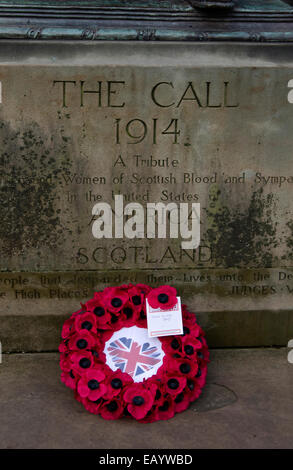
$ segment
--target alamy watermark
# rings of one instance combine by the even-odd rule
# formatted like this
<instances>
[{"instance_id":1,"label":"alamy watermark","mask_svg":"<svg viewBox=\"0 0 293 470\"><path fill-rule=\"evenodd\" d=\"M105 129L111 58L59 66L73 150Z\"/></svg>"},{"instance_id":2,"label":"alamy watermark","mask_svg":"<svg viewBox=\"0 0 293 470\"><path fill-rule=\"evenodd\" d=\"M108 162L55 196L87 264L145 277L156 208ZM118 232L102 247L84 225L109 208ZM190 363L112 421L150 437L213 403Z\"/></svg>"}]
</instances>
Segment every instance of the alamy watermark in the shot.
<instances>
[{"instance_id":1,"label":"alamy watermark","mask_svg":"<svg viewBox=\"0 0 293 470\"><path fill-rule=\"evenodd\" d=\"M168 226L169 226L169 238L183 238L181 245L183 249L196 249L200 243L200 203L192 203L191 206L187 203L170 203L166 204L162 203L147 203L145 208L139 203L133 202L127 204L124 208L123 195L115 195L114 211L109 203L99 203L95 204L92 210L93 219L92 232L93 236L98 239L105 238L121 238L125 237L129 239L140 238L145 238L149 239L158 238L167 238Z\"/></svg>"}]
</instances>

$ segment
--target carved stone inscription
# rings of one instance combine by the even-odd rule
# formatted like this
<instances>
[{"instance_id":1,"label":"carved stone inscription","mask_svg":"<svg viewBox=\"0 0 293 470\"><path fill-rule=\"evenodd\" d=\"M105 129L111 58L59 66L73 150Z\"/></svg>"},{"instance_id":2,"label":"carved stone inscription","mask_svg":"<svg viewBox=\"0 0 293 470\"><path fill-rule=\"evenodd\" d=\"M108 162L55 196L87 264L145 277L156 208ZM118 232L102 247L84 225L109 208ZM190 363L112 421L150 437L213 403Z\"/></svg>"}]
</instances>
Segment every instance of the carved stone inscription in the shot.
<instances>
[{"instance_id":1,"label":"carved stone inscription","mask_svg":"<svg viewBox=\"0 0 293 470\"><path fill-rule=\"evenodd\" d=\"M169 66L146 67L143 63L130 67L98 64L94 66L1 66L2 101L0 109L1 168L0 181L1 207L1 261L0 302L39 302L43 299L74 305L92 294L93 290L105 285L130 281L182 285L191 296L196 295L196 304L202 311L224 309L286 308L292 296L293 223L292 210L293 180L293 134L290 128L293 109L288 85L293 76L291 69L272 67L207 67L197 64L195 57L189 67ZM133 238L115 234L115 222L111 238L94 237L93 226L98 217L93 209L98 202L110 204L115 219L115 198L122 195L123 204L138 203L145 209L148 203L189 204L191 223L193 203L200 203L200 245L194 249L182 248L182 237L149 237L146 228Z\"/></svg>"}]
</instances>

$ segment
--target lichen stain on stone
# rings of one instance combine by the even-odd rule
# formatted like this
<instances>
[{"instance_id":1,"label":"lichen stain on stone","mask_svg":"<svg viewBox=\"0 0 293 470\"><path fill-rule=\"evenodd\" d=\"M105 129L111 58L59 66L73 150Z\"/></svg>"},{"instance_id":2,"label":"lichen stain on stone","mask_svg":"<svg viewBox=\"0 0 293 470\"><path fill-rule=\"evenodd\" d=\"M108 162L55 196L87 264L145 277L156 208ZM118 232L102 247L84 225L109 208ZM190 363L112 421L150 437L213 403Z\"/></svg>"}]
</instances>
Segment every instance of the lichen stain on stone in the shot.
<instances>
[{"instance_id":1,"label":"lichen stain on stone","mask_svg":"<svg viewBox=\"0 0 293 470\"><path fill-rule=\"evenodd\" d=\"M47 136L37 123L33 123L27 128L20 130L14 130L7 122L0 122L0 137L1 141L0 162L0 195L1 199L0 212L0 236L1 244L0 253L6 256L17 255L31 248L41 248L45 246L53 248L63 243L66 229L62 223L60 217L61 211L58 207L58 186L60 182L57 177L62 173L68 172L71 164L66 143L59 137Z\"/></svg>"},{"instance_id":2,"label":"lichen stain on stone","mask_svg":"<svg viewBox=\"0 0 293 470\"><path fill-rule=\"evenodd\" d=\"M288 250L284 256L283 255L282 259L293 261L293 221L292 219L287 222L286 226L289 232L290 233L286 236L285 243L286 245Z\"/></svg>"},{"instance_id":3,"label":"lichen stain on stone","mask_svg":"<svg viewBox=\"0 0 293 470\"><path fill-rule=\"evenodd\" d=\"M278 244L277 235L277 224L275 216L275 198L272 193L264 194L263 187L253 192L247 208L241 209L231 206L228 207L223 204L222 192L220 188L214 186L210 188L209 200L210 199L209 207L205 208L207 220L207 229L202 239L211 246L213 257L217 266L228 267L241 267L245 266L262 267L271 267L277 259L273 253Z\"/></svg>"}]
</instances>

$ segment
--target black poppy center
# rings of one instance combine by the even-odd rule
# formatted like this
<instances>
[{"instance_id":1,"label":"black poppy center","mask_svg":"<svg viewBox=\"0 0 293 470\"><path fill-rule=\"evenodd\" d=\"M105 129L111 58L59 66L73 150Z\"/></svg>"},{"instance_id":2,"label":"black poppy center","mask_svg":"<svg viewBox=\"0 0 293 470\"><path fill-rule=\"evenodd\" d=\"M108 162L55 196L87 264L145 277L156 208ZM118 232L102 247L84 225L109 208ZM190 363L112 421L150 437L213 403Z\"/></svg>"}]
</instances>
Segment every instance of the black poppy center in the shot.
<instances>
[{"instance_id":1,"label":"black poppy center","mask_svg":"<svg viewBox=\"0 0 293 470\"><path fill-rule=\"evenodd\" d=\"M99 383L96 379L92 379L88 382L88 386L90 390L95 390L99 388Z\"/></svg>"},{"instance_id":2,"label":"black poppy center","mask_svg":"<svg viewBox=\"0 0 293 470\"><path fill-rule=\"evenodd\" d=\"M118 409L118 405L117 402L113 401L108 404L106 406L108 410L108 411L113 412L117 410Z\"/></svg>"},{"instance_id":3,"label":"black poppy center","mask_svg":"<svg viewBox=\"0 0 293 470\"><path fill-rule=\"evenodd\" d=\"M193 346L189 345L186 345L184 348L184 350L187 355L191 355L194 354L194 350Z\"/></svg>"},{"instance_id":4,"label":"black poppy center","mask_svg":"<svg viewBox=\"0 0 293 470\"><path fill-rule=\"evenodd\" d=\"M172 378L172 380L171 378L168 382L168 387L173 390L175 390L179 387L179 383L177 379Z\"/></svg>"},{"instance_id":5,"label":"black poppy center","mask_svg":"<svg viewBox=\"0 0 293 470\"><path fill-rule=\"evenodd\" d=\"M82 358L79 362L80 367L83 368L89 368L91 364L91 361L87 358Z\"/></svg>"},{"instance_id":6,"label":"black poppy center","mask_svg":"<svg viewBox=\"0 0 293 470\"><path fill-rule=\"evenodd\" d=\"M183 329L183 334L184 336L190 334L190 329L188 327L184 326Z\"/></svg>"},{"instance_id":7,"label":"black poppy center","mask_svg":"<svg viewBox=\"0 0 293 470\"><path fill-rule=\"evenodd\" d=\"M158 389L157 389L155 397L156 400L158 400L161 396L162 395L160 390Z\"/></svg>"},{"instance_id":8,"label":"black poppy center","mask_svg":"<svg viewBox=\"0 0 293 470\"><path fill-rule=\"evenodd\" d=\"M79 350L80 349L85 349L87 347L88 343L85 339L79 339L76 344Z\"/></svg>"},{"instance_id":9,"label":"black poppy center","mask_svg":"<svg viewBox=\"0 0 293 470\"><path fill-rule=\"evenodd\" d=\"M179 393L181 394L177 395L174 401L177 403L181 403L183 401L184 395L183 393Z\"/></svg>"},{"instance_id":10,"label":"black poppy center","mask_svg":"<svg viewBox=\"0 0 293 470\"><path fill-rule=\"evenodd\" d=\"M199 378L202 374L201 370L202 369L198 368L198 371L196 375L196 378Z\"/></svg>"},{"instance_id":11,"label":"black poppy center","mask_svg":"<svg viewBox=\"0 0 293 470\"><path fill-rule=\"evenodd\" d=\"M98 316L99 317L103 316L105 313L105 309L103 307L99 306L94 309L94 314Z\"/></svg>"},{"instance_id":12,"label":"black poppy center","mask_svg":"<svg viewBox=\"0 0 293 470\"><path fill-rule=\"evenodd\" d=\"M159 407L159 410L162 411L167 411L169 407L169 405L168 401L165 401L163 405Z\"/></svg>"},{"instance_id":13,"label":"black poppy center","mask_svg":"<svg viewBox=\"0 0 293 470\"><path fill-rule=\"evenodd\" d=\"M143 405L145 401L143 397L139 396L135 396L132 401L133 404L137 406L139 406Z\"/></svg>"},{"instance_id":14,"label":"black poppy center","mask_svg":"<svg viewBox=\"0 0 293 470\"><path fill-rule=\"evenodd\" d=\"M124 410L124 415L127 416L131 416L130 412L128 411L127 406Z\"/></svg>"},{"instance_id":15,"label":"black poppy center","mask_svg":"<svg viewBox=\"0 0 293 470\"><path fill-rule=\"evenodd\" d=\"M120 298L116 297L111 300L111 304L114 308L118 308L121 307L122 303L122 300Z\"/></svg>"},{"instance_id":16,"label":"black poppy center","mask_svg":"<svg viewBox=\"0 0 293 470\"><path fill-rule=\"evenodd\" d=\"M141 297L138 295L136 295L132 297L132 301L134 305L140 305L141 303Z\"/></svg>"},{"instance_id":17,"label":"black poppy center","mask_svg":"<svg viewBox=\"0 0 293 470\"><path fill-rule=\"evenodd\" d=\"M84 321L81 326L82 326L82 329L91 330L93 325L92 324L92 323L88 321Z\"/></svg>"},{"instance_id":18,"label":"black poppy center","mask_svg":"<svg viewBox=\"0 0 293 470\"><path fill-rule=\"evenodd\" d=\"M180 371L185 374L189 373L191 369L190 365L186 363L184 363L180 365Z\"/></svg>"},{"instance_id":19,"label":"black poppy center","mask_svg":"<svg viewBox=\"0 0 293 470\"><path fill-rule=\"evenodd\" d=\"M114 314L111 314L111 323L116 323L118 321L118 317Z\"/></svg>"},{"instance_id":20,"label":"black poppy center","mask_svg":"<svg viewBox=\"0 0 293 470\"><path fill-rule=\"evenodd\" d=\"M189 390L192 391L194 390L194 382L190 380L187 382L187 383Z\"/></svg>"},{"instance_id":21,"label":"black poppy center","mask_svg":"<svg viewBox=\"0 0 293 470\"><path fill-rule=\"evenodd\" d=\"M146 317L146 315L144 311L142 309L140 313L140 318L143 319L147 318Z\"/></svg>"},{"instance_id":22,"label":"black poppy center","mask_svg":"<svg viewBox=\"0 0 293 470\"><path fill-rule=\"evenodd\" d=\"M204 356L203 355L200 351L198 352L197 353L197 357L201 359L203 359Z\"/></svg>"},{"instance_id":23,"label":"black poppy center","mask_svg":"<svg viewBox=\"0 0 293 470\"><path fill-rule=\"evenodd\" d=\"M113 380L112 378L111 385L114 389L118 389L122 388L122 384L123 386L122 381L118 378L114 378Z\"/></svg>"},{"instance_id":24,"label":"black poppy center","mask_svg":"<svg viewBox=\"0 0 293 470\"><path fill-rule=\"evenodd\" d=\"M125 307L123 311L127 318L128 319L132 316L133 312L133 310L129 307Z\"/></svg>"},{"instance_id":25,"label":"black poppy center","mask_svg":"<svg viewBox=\"0 0 293 470\"><path fill-rule=\"evenodd\" d=\"M72 379L76 378L75 377L72 370L71 370L69 374Z\"/></svg>"},{"instance_id":26,"label":"black poppy center","mask_svg":"<svg viewBox=\"0 0 293 470\"><path fill-rule=\"evenodd\" d=\"M179 348L180 344L178 340L175 338L174 338L171 343L171 347L175 350Z\"/></svg>"},{"instance_id":27,"label":"black poppy center","mask_svg":"<svg viewBox=\"0 0 293 470\"><path fill-rule=\"evenodd\" d=\"M158 300L159 302L164 304L168 302L169 298L169 296L167 294L163 293L162 293L158 295Z\"/></svg>"}]
</instances>

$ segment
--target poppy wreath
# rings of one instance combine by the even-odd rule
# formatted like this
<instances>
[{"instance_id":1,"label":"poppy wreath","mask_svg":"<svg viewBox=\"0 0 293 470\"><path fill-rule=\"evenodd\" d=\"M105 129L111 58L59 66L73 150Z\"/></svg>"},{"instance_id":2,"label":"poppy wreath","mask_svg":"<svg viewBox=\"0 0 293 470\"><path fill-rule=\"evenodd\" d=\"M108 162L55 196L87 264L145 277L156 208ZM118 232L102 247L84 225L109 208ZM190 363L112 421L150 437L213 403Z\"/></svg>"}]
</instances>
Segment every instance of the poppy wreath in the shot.
<instances>
[{"instance_id":1,"label":"poppy wreath","mask_svg":"<svg viewBox=\"0 0 293 470\"><path fill-rule=\"evenodd\" d=\"M195 315L189 312L184 304L182 305L183 335L149 338L147 332L146 299L152 308L170 309L177 303L175 287L163 286L156 288L141 284L134 285L129 284L116 287L109 287L100 292L96 292L93 298L81 305L81 309L72 314L65 322L62 329L62 341L59 347L60 354L61 378L62 382L74 391L75 398L90 412L111 420L120 418L124 416L133 418L144 423L172 418L175 413L183 411L188 408L189 404L198 398L205 383L209 358L209 353L203 330L197 323Z\"/></svg>"}]
</instances>

